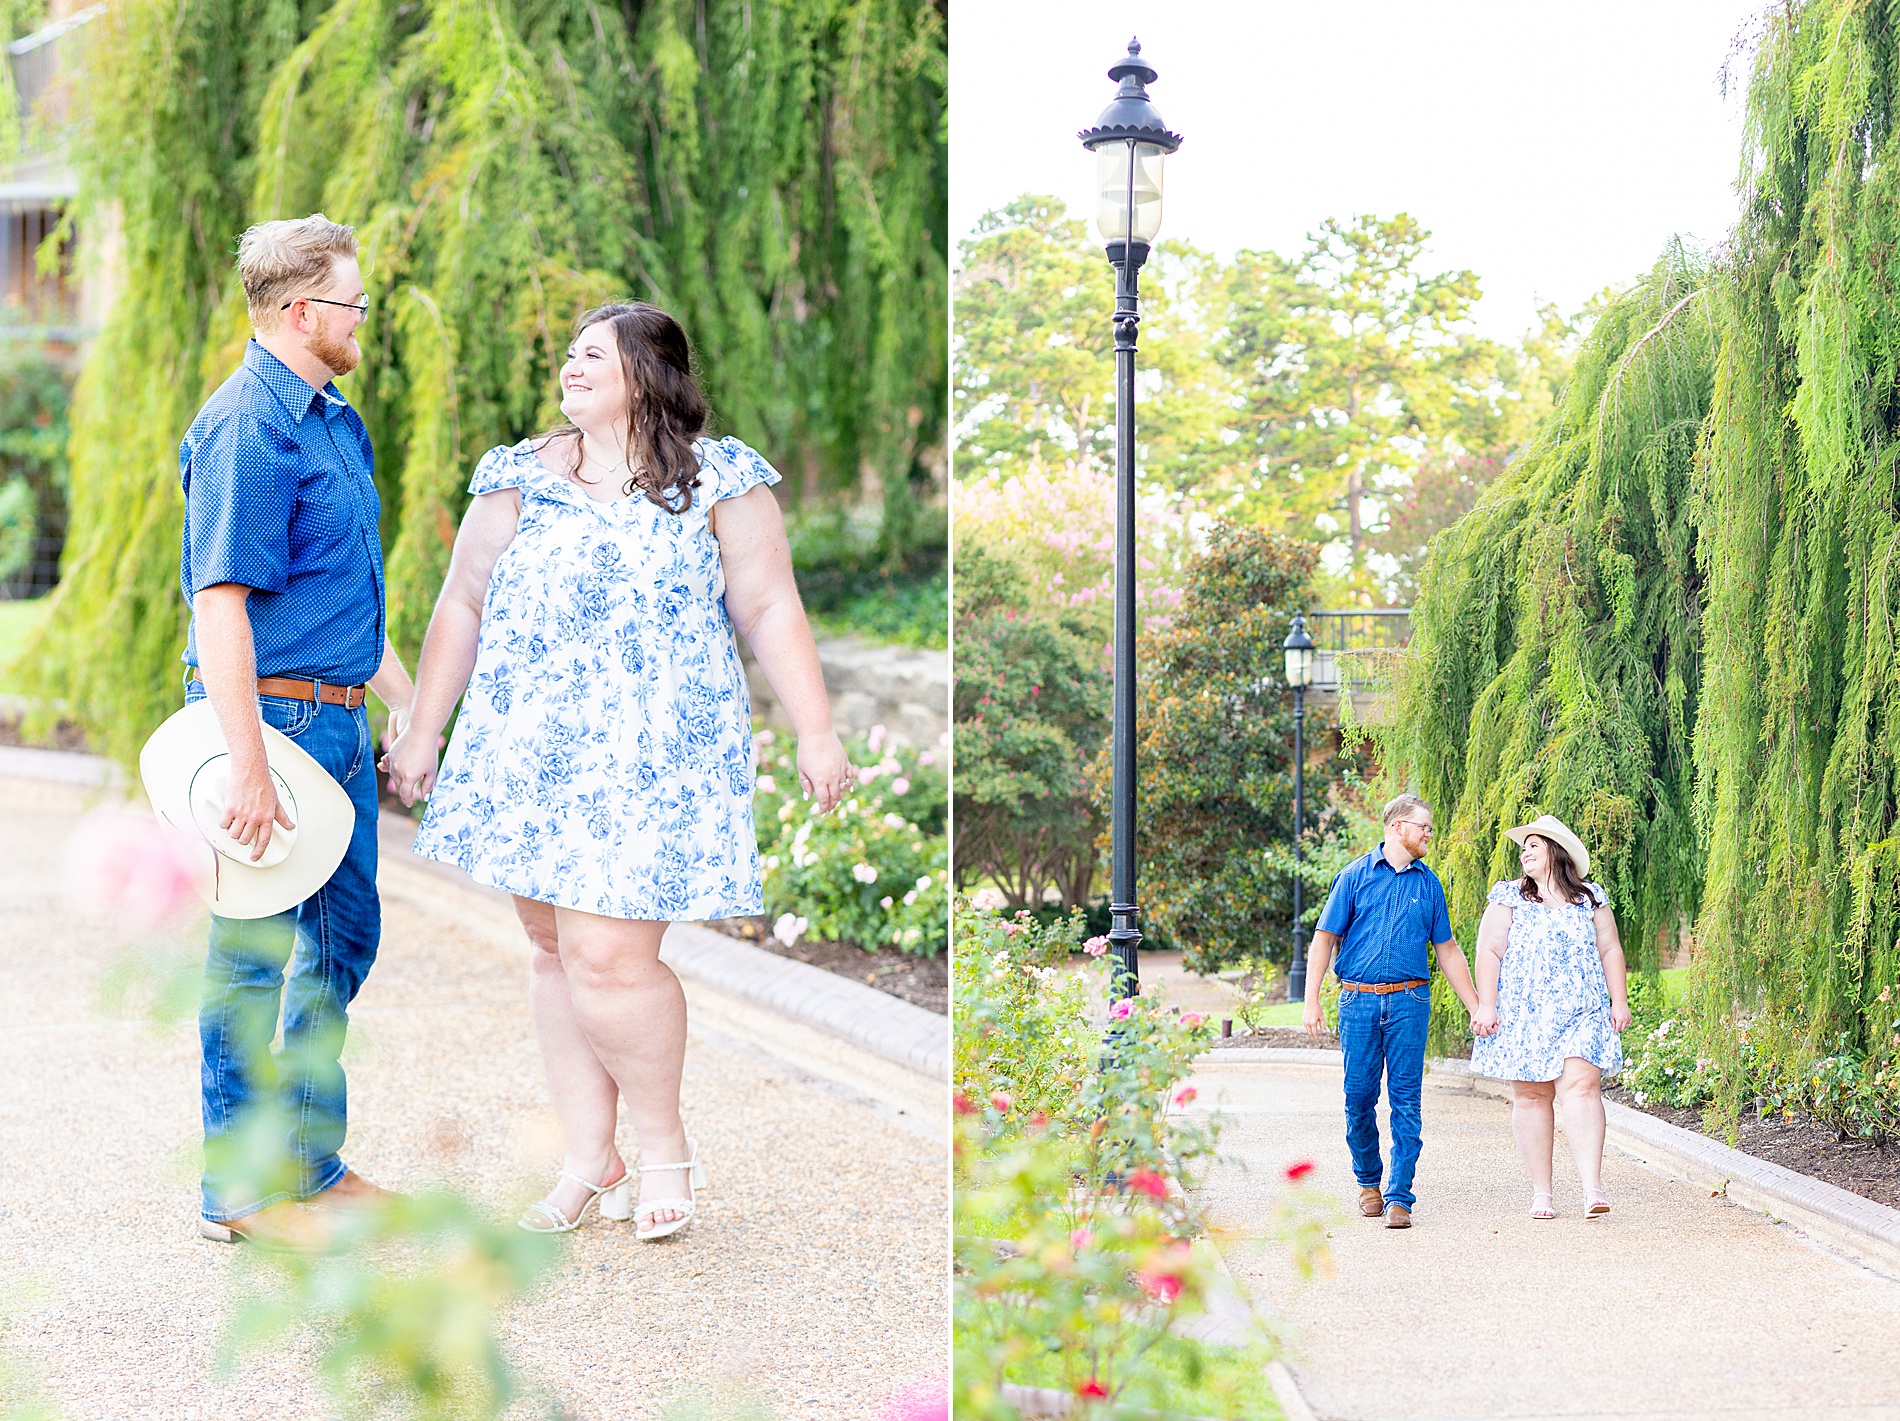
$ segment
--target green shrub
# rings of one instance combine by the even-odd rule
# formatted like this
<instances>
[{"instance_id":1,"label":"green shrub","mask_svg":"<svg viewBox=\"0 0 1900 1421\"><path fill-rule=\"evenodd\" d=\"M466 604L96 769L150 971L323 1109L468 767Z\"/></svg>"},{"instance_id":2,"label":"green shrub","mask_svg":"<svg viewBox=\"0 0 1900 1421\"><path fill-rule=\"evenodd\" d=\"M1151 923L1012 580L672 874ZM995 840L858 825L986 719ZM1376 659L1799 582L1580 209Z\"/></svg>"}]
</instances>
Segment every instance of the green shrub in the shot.
<instances>
[{"instance_id":1,"label":"green shrub","mask_svg":"<svg viewBox=\"0 0 1900 1421\"><path fill-rule=\"evenodd\" d=\"M816 815L814 802L803 798L797 772L795 743L764 729L754 736L759 762L755 815L764 872L765 908L780 939L790 942L798 935L874 948L887 945L921 956L937 956L945 947L949 872L943 826L948 785L936 752L885 745L880 728L848 745L854 764L861 766L859 788L828 815Z\"/></svg>"},{"instance_id":2,"label":"green shrub","mask_svg":"<svg viewBox=\"0 0 1900 1421\"><path fill-rule=\"evenodd\" d=\"M1032 609L1022 569L978 546L959 548L956 593L957 644L955 691L957 867L960 886L985 878L996 884L1013 906L1040 907L1046 890L1054 888L1066 907L1087 902L1096 867L1102 816L1088 794L1083 771L1108 732L1108 676L1100 655L1082 637L1074 620Z\"/></svg>"}]
</instances>

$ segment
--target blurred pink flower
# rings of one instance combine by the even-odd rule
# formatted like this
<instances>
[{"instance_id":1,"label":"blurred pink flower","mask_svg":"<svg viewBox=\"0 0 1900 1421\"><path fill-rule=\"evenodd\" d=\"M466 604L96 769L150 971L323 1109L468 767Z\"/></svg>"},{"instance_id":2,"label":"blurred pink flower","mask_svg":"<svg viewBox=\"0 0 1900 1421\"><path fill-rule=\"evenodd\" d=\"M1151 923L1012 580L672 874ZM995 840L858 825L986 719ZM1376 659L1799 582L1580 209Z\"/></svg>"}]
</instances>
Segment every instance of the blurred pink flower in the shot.
<instances>
[{"instance_id":1,"label":"blurred pink flower","mask_svg":"<svg viewBox=\"0 0 1900 1421\"><path fill-rule=\"evenodd\" d=\"M1181 1024L1188 1027L1196 1027L1202 1023L1203 1019L1201 1014L1193 1012L1183 1012L1179 1018Z\"/></svg>"},{"instance_id":2,"label":"blurred pink flower","mask_svg":"<svg viewBox=\"0 0 1900 1421\"><path fill-rule=\"evenodd\" d=\"M917 756L918 765L927 767L934 764L935 757L934 752L926 750Z\"/></svg>"},{"instance_id":3,"label":"blurred pink flower","mask_svg":"<svg viewBox=\"0 0 1900 1421\"><path fill-rule=\"evenodd\" d=\"M1076 1228L1070 1235L1071 1248L1078 1251L1087 1247L1092 1243L1093 1237L1092 1231L1086 1228Z\"/></svg>"},{"instance_id":4,"label":"blurred pink flower","mask_svg":"<svg viewBox=\"0 0 1900 1421\"><path fill-rule=\"evenodd\" d=\"M893 1395L880 1414L879 1421L949 1421L949 1401L947 1384L941 1380L933 1380L914 1384Z\"/></svg>"},{"instance_id":5,"label":"blurred pink flower","mask_svg":"<svg viewBox=\"0 0 1900 1421\"><path fill-rule=\"evenodd\" d=\"M1168 1193L1166 1181L1159 1173L1143 1166L1130 1172L1126 1178L1127 1189L1145 1194L1157 1199L1166 1200Z\"/></svg>"},{"instance_id":6,"label":"blurred pink flower","mask_svg":"<svg viewBox=\"0 0 1900 1421\"><path fill-rule=\"evenodd\" d=\"M1001 891L992 887L985 887L977 890L970 900L973 908L995 910L1006 906L1007 899Z\"/></svg>"},{"instance_id":7,"label":"blurred pink flower","mask_svg":"<svg viewBox=\"0 0 1900 1421\"><path fill-rule=\"evenodd\" d=\"M1109 945L1109 939L1104 935L1097 935L1086 940L1083 945L1084 952L1093 957L1099 957L1105 953Z\"/></svg>"},{"instance_id":8,"label":"blurred pink flower","mask_svg":"<svg viewBox=\"0 0 1900 1421\"><path fill-rule=\"evenodd\" d=\"M907 793L911 782L905 777L899 776L892 781L891 789L894 794L901 796Z\"/></svg>"},{"instance_id":9,"label":"blurred pink flower","mask_svg":"<svg viewBox=\"0 0 1900 1421\"><path fill-rule=\"evenodd\" d=\"M1288 1166L1285 1171L1286 1177L1291 1181L1297 1181L1316 1167L1312 1160L1301 1160Z\"/></svg>"},{"instance_id":10,"label":"blurred pink flower","mask_svg":"<svg viewBox=\"0 0 1900 1421\"><path fill-rule=\"evenodd\" d=\"M1191 1104L1197 1097L1197 1088L1187 1085L1175 1094L1174 1103L1178 1106L1185 1106Z\"/></svg>"},{"instance_id":11,"label":"blurred pink flower","mask_svg":"<svg viewBox=\"0 0 1900 1421\"><path fill-rule=\"evenodd\" d=\"M1128 1019L1133 1013L1134 1007L1132 1000L1124 999L1114 1003L1110 1009L1110 1015L1113 1020L1119 1021Z\"/></svg>"},{"instance_id":12,"label":"blurred pink flower","mask_svg":"<svg viewBox=\"0 0 1900 1421\"><path fill-rule=\"evenodd\" d=\"M81 819L67 842L68 891L76 901L90 906L103 906L123 915L134 929L147 930L194 913L201 905L200 891L209 888L215 872L214 851L202 839L164 824L149 812L128 808L99 809Z\"/></svg>"},{"instance_id":13,"label":"blurred pink flower","mask_svg":"<svg viewBox=\"0 0 1900 1421\"><path fill-rule=\"evenodd\" d=\"M777 787L774 777L770 775L759 775L756 782L757 789L760 793L769 794L777 794Z\"/></svg>"},{"instance_id":14,"label":"blurred pink flower","mask_svg":"<svg viewBox=\"0 0 1900 1421\"><path fill-rule=\"evenodd\" d=\"M1002 1113L1008 1113L1013 1104L1013 1098L1006 1092L1000 1090L991 1093L989 1099L993 1107Z\"/></svg>"},{"instance_id":15,"label":"blurred pink flower","mask_svg":"<svg viewBox=\"0 0 1900 1421\"><path fill-rule=\"evenodd\" d=\"M883 724L877 724L872 727L867 737L867 746L871 753L875 754L880 751L887 733L886 728Z\"/></svg>"},{"instance_id":16,"label":"blurred pink flower","mask_svg":"<svg viewBox=\"0 0 1900 1421\"><path fill-rule=\"evenodd\" d=\"M861 786L869 786L880 774L879 768L875 765L858 768L857 777Z\"/></svg>"}]
</instances>

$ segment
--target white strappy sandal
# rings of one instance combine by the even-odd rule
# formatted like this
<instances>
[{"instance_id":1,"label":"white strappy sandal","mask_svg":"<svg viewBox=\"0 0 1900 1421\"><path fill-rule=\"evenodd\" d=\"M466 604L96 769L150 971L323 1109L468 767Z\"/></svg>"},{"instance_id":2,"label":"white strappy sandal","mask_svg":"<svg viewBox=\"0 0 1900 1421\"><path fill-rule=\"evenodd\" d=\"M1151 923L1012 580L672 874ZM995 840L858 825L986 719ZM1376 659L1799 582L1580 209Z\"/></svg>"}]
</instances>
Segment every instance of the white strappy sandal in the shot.
<instances>
[{"instance_id":1,"label":"white strappy sandal","mask_svg":"<svg viewBox=\"0 0 1900 1421\"><path fill-rule=\"evenodd\" d=\"M631 1173L623 1169L621 1177L614 1184L597 1186L566 1170L560 1171L559 1180L574 1182L590 1193L571 1221L559 1208L545 1199L532 1203L517 1224L524 1231L545 1234L558 1234L573 1231L583 1222L590 1206L597 1206L600 1216L607 1221L623 1222L631 1217L630 1192ZM543 1222L536 1222L537 1213Z\"/></svg>"},{"instance_id":2,"label":"white strappy sandal","mask_svg":"<svg viewBox=\"0 0 1900 1421\"><path fill-rule=\"evenodd\" d=\"M643 1165L638 1168L639 1173L687 1170L689 1196L660 1198L640 1202L637 1207L638 1213L645 1216L663 1209L679 1210L680 1217L644 1230L636 1228L636 1239L643 1241L656 1241L676 1233L690 1221L696 1211L696 1191L707 1184L705 1168L697 1161L697 1142L688 1139L689 1157L686 1161L667 1164Z\"/></svg>"}]
</instances>

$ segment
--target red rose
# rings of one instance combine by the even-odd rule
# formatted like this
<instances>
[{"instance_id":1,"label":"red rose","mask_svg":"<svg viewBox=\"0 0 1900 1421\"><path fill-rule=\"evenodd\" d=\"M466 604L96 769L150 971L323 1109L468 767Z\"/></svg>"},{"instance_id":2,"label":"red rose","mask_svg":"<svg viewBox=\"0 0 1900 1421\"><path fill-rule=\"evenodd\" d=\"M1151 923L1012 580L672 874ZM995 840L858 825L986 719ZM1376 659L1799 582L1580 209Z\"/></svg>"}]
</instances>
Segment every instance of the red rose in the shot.
<instances>
[{"instance_id":1,"label":"red rose","mask_svg":"<svg viewBox=\"0 0 1900 1421\"><path fill-rule=\"evenodd\" d=\"M976 1113L976 1107L964 1092L958 1090L953 1097L953 1102L956 1113L965 1115Z\"/></svg>"},{"instance_id":2,"label":"red rose","mask_svg":"<svg viewBox=\"0 0 1900 1421\"><path fill-rule=\"evenodd\" d=\"M1099 1381L1092 1377L1077 1388L1076 1394L1080 1397L1093 1398L1104 1398L1109 1395L1108 1391Z\"/></svg>"},{"instance_id":3,"label":"red rose","mask_svg":"<svg viewBox=\"0 0 1900 1421\"><path fill-rule=\"evenodd\" d=\"M1013 1103L1012 1097L1007 1093L999 1090L992 1093L989 1098L992 1106L1000 1113L1008 1113Z\"/></svg>"},{"instance_id":4,"label":"red rose","mask_svg":"<svg viewBox=\"0 0 1900 1421\"><path fill-rule=\"evenodd\" d=\"M1154 1170L1143 1167L1133 1171L1126 1177L1126 1186L1131 1190L1147 1194L1157 1199L1166 1199L1168 1194L1166 1182L1162 1176Z\"/></svg>"},{"instance_id":5,"label":"red rose","mask_svg":"<svg viewBox=\"0 0 1900 1421\"><path fill-rule=\"evenodd\" d=\"M1285 1171L1286 1177L1291 1181L1298 1181L1315 1168L1315 1163L1310 1160L1302 1160L1288 1166Z\"/></svg>"}]
</instances>

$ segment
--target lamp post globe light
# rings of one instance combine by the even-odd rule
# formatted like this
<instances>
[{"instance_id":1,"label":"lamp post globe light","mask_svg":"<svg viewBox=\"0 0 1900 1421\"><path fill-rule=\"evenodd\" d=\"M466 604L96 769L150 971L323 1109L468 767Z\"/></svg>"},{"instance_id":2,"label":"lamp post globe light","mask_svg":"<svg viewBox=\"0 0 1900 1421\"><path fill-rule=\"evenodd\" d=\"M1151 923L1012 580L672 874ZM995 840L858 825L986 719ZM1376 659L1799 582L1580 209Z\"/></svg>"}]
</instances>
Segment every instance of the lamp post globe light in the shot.
<instances>
[{"instance_id":1,"label":"lamp post globe light","mask_svg":"<svg viewBox=\"0 0 1900 1421\"><path fill-rule=\"evenodd\" d=\"M1305 1000L1306 964L1304 945L1302 882L1298 869L1302 861L1303 777L1304 757L1303 734L1303 693L1312 682L1315 663L1315 649L1302 612L1296 612L1289 633L1283 643L1286 682L1294 691L1294 748L1293 765L1294 787L1293 842L1295 869L1293 884L1293 955L1288 977L1289 1000L1296 1003Z\"/></svg>"},{"instance_id":2,"label":"lamp post globe light","mask_svg":"<svg viewBox=\"0 0 1900 1421\"><path fill-rule=\"evenodd\" d=\"M1107 72L1120 86L1093 126L1077 135L1097 160L1096 224L1117 275L1116 302L1112 318L1116 367L1116 515L1111 823L1111 927L1108 937L1116 962L1115 999L1130 996L1138 989L1138 908L1135 902L1135 498L1135 362L1139 319L1138 275L1161 225L1162 163L1181 144L1181 136L1169 131L1146 93L1158 72L1141 57L1139 41L1131 40L1126 55Z\"/></svg>"}]
</instances>

